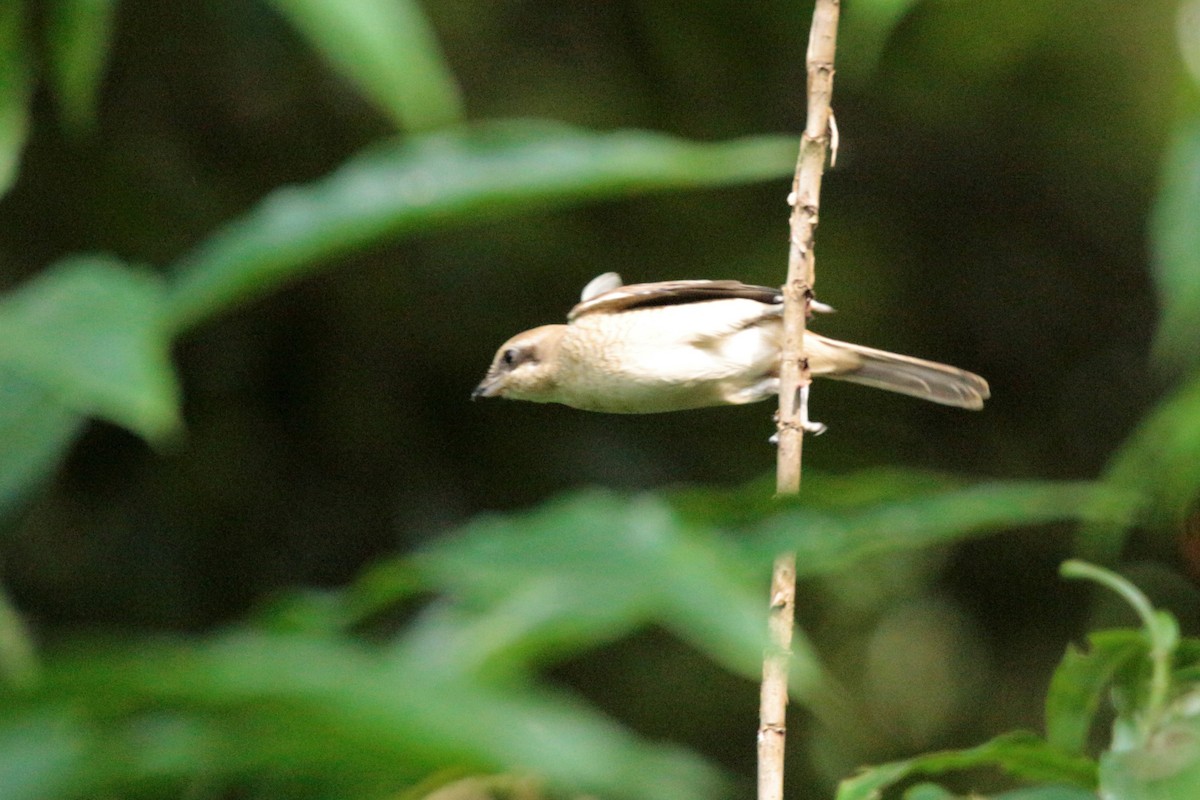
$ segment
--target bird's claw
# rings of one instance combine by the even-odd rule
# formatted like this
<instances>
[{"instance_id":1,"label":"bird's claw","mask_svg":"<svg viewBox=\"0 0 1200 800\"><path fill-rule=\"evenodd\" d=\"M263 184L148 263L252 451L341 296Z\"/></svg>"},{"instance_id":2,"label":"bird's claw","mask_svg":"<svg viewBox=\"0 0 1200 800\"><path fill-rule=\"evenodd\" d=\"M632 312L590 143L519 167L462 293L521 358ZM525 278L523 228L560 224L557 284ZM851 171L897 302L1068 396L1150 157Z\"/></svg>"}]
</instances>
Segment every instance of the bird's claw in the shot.
<instances>
[{"instance_id":1,"label":"bird's claw","mask_svg":"<svg viewBox=\"0 0 1200 800\"><path fill-rule=\"evenodd\" d=\"M832 306L810 298L809 303L809 308L811 312L818 313L835 313L836 311Z\"/></svg>"},{"instance_id":2,"label":"bird's claw","mask_svg":"<svg viewBox=\"0 0 1200 800\"><path fill-rule=\"evenodd\" d=\"M828 428L825 424L810 419L808 415L808 401L809 387L805 386L800 388L799 397L800 402L798 427L803 431L815 435L819 435L825 432ZM769 444L779 445L779 430L768 439ZM776 424L780 423L778 410L775 414Z\"/></svg>"},{"instance_id":3,"label":"bird's claw","mask_svg":"<svg viewBox=\"0 0 1200 800\"><path fill-rule=\"evenodd\" d=\"M800 422L801 429L813 435L819 435L828 430L828 426L822 423L809 420ZM779 433L777 432L769 436L768 443L772 445L779 445Z\"/></svg>"},{"instance_id":4,"label":"bird's claw","mask_svg":"<svg viewBox=\"0 0 1200 800\"><path fill-rule=\"evenodd\" d=\"M823 433L827 430L827 426L822 423L811 420L809 416L809 398L810 386L806 384L800 388L799 395L799 424L803 430L814 435L819 435Z\"/></svg>"}]
</instances>

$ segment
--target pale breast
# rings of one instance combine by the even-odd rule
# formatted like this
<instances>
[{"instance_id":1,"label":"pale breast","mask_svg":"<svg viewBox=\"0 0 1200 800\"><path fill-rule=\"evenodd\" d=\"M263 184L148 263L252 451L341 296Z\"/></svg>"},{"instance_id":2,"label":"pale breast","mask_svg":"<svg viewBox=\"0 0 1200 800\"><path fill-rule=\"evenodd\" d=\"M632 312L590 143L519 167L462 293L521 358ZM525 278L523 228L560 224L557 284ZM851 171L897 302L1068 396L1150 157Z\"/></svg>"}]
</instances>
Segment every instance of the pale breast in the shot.
<instances>
[{"instance_id":1,"label":"pale breast","mask_svg":"<svg viewBox=\"0 0 1200 800\"><path fill-rule=\"evenodd\" d=\"M723 404L732 387L752 384L776 369L778 321L763 317L763 304L748 300L737 299L582 316L571 323L561 343L560 360L562 401L575 407L621 413L650 413Z\"/></svg>"}]
</instances>

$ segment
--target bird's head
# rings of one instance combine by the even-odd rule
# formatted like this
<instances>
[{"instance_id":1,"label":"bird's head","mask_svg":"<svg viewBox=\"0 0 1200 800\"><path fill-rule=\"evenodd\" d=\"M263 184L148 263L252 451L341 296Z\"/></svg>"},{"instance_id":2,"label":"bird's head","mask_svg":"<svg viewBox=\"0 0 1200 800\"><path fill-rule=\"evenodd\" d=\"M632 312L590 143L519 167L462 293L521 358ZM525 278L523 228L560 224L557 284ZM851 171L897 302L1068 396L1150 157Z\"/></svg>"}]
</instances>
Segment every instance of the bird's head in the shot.
<instances>
[{"instance_id":1,"label":"bird's head","mask_svg":"<svg viewBox=\"0 0 1200 800\"><path fill-rule=\"evenodd\" d=\"M483 397L497 397L538 402L553 402L557 379L554 361L561 338L566 329L566 325L545 325L521 333L508 340L499 348L485 377L472 394L472 399Z\"/></svg>"}]
</instances>

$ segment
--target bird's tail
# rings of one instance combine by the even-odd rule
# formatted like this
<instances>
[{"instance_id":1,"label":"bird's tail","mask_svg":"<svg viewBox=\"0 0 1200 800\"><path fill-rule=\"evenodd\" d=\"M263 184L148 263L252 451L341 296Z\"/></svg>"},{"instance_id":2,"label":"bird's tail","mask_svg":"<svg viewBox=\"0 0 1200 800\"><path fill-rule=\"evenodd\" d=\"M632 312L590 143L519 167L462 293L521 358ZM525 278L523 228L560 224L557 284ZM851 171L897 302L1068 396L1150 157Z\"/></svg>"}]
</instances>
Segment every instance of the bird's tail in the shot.
<instances>
[{"instance_id":1,"label":"bird's tail","mask_svg":"<svg viewBox=\"0 0 1200 800\"><path fill-rule=\"evenodd\" d=\"M832 378L891 391L942 404L969 409L980 409L990 394L988 383L979 375L947 365L831 339L809 332L804 341L812 375Z\"/></svg>"}]
</instances>

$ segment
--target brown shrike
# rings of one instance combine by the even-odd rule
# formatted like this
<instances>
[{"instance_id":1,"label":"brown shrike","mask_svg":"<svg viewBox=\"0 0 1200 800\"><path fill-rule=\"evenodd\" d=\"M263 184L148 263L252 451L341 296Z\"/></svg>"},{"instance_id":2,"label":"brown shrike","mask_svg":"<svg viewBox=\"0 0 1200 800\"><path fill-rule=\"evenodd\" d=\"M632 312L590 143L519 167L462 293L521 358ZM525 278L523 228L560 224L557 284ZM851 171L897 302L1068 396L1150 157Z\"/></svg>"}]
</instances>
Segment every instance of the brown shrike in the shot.
<instances>
[{"instance_id":1,"label":"brown shrike","mask_svg":"<svg viewBox=\"0 0 1200 800\"><path fill-rule=\"evenodd\" d=\"M537 402L556 402L584 410L615 413L652 413L762 401L778 394L783 301L780 290L732 281L685 280L622 286L619 274L606 272L589 283L567 318L568 324L545 325L520 333L503 344L472 397L500 397ZM804 339L810 374L872 386L951 406L979 410L990 393L987 382L978 375L946 365L830 339L809 331Z\"/></svg>"}]
</instances>

